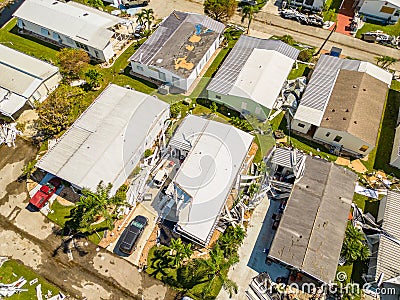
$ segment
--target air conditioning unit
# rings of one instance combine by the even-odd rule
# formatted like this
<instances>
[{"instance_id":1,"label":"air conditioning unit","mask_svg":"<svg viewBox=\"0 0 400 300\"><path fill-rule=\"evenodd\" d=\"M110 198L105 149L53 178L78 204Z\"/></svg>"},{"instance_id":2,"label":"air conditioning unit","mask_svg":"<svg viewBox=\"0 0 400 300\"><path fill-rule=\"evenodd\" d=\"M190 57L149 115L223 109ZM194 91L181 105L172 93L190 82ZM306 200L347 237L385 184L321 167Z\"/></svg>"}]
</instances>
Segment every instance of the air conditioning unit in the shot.
<instances>
[{"instance_id":1,"label":"air conditioning unit","mask_svg":"<svg viewBox=\"0 0 400 300\"><path fill-rule=\"evenodd\" d=\"M163 95L165 95L169 94L170 90L170 87L166 85L162 85L158 87L158 92Z\"/></svg>"}]
</instances>

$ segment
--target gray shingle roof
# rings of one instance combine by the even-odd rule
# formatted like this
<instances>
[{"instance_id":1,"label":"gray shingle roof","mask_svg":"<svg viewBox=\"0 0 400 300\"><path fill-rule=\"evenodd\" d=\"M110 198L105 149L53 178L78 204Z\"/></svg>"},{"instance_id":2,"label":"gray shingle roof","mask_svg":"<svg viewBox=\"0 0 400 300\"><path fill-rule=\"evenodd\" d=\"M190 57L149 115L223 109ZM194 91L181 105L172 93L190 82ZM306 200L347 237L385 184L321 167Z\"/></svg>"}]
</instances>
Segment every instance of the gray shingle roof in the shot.
<instances>
[{"instance_id":1,"label":"gray shingle roof","mask_svg":"<svg viewBox=\"0 0 400 300\"><path fill-rule=\"evenodd\" d=\"M301 270L306 273L324 282L334 281L338 262L354 191L355 183L357 179L356 174L344 168L323 160L306 156L305 171L303 176L294 186L270 249L269 256Z\"/></svg>"}]
</instances>

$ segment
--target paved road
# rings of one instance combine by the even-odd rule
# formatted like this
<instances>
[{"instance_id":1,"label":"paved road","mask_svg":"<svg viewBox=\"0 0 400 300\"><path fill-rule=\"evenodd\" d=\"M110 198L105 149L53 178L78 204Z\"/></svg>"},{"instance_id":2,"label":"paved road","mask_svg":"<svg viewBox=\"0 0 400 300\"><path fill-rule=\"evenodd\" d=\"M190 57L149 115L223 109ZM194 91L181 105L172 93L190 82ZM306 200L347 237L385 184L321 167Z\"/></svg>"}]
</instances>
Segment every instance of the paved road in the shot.
<instances>
[{"instance_id":1,"label":"paved road","mask_svg":"<svg viewBox=\"0 0 400 300\"><path fill-rule=\"evenodd\" d=\"M250 35L254 35L261 36L260 32L269 35L281 36L287 34L291 35L295 40L301 43L305 43L319 48L329 34L329 31L319 28L300 24L291 20L286 20L271 12L278 11L272 7L264 9L255 16L251 26ZM338 33L333 33L330 39L326 44L323 49L330 50L333 45L343 49L343 54L347 56L375 63L377 56L386 55L400 59L400 51L395 49L377 44L368 43L356 38ZM151 0L149 7L154 9L156 16L162 18L169 15L173 10L177 10L203 13L203 0L172 0L168 1L160 0ZM242 25L240 15L236 14L232 19L231 22ZM390 67L400 71L400 62ZM274 6L273 2L269 1L267 5Z\"/></svg>"},{"instance_id":2,"label":"paved road","mask_svg":"<svg viewBox=\"0 0 400 300\"><path fill-rule=\"evenodd\" d=\"M26 209L29 199L25 182L15 182L21 171L21 167L35 155L36 149L21 139L17 139L17 145L15 149L4 146L0 147L0 256L10 256L15 259L19 260L72 297L81 299L85 297L89 300L108 299L141 299L152 300L173 299L173 292L160 282L139 271L134 265L119 257L103 249L96 249L95 245L82 240L77 241L78 248L72 247L73 260L64 252L65 248L59 235L59 229L38 212L31 212Z\"/></svg>"}]
</instances>

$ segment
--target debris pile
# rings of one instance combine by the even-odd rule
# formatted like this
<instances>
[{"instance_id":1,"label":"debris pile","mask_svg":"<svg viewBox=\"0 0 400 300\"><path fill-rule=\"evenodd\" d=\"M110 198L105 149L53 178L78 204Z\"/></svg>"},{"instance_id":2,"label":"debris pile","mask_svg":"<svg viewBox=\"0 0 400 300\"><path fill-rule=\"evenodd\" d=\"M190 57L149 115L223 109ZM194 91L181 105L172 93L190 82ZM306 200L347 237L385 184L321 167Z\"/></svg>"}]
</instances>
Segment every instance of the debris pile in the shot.
<instances>
[{"instance_id":1,"label":"debris pile","mask_svg":"<svg viewBox=\"0 0 400 300\"><path fill-rule=\"evenodd\" d=\"M369 42L375 42L388 46L399 48L400 40L400 36L392 36L384 33L380 30L376 30L376 31L367 32L362 35L362 39Z\"/></svg>"},{"instance_id":2,"label":"debris pile","mask_svg":"<svg viewBox=\"0 0 400 300\"><path fill-rule=\"evenodd\" d=\"M5 144L7 144L8 147L15 146L15 140L17 135L22 135L22 132L16 129L16 123L12 123L8 124L4 124L0 125L0 145Z\"/></svg>"},{"instance_id":3,"label":"debris pile","mask_svg":"<svg viewBox=\"0 0 400 300\"><path fill-rule=\"evenodd\" d=\"M295 20L301 23L301 24L314 26L321 27L325 24L322 17L318 15L314 14L310 15L304 14L294 9L285 9L280 12L281 16L286 19L290 19Z\"/></svg>"}]
</instances>

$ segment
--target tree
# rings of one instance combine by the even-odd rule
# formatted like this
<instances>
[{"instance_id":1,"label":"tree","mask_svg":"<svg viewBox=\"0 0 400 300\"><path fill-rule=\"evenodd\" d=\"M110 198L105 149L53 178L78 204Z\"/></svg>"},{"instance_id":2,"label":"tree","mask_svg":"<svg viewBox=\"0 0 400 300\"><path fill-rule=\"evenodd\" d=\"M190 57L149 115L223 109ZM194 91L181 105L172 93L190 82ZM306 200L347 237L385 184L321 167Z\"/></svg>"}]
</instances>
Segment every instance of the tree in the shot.
<instances>
[{"instance_id":1,"label":"tree","mask_svg":"<svg viewBox=\"0 0 400 300\"><path fill-rule=\"evenodd\" d=\"M102 9L104 6L104 4L102 0L88 0L87 3L90 6L97 8L101 7Z\"/></svg>"},{"instance_id":2,"label":"tree","mask_svg":"<svg viewBox=\"0 0 400 300\"><path fill-rule=\"evenodd\" d=\"M204 5L204 13L215 20L221 22L225 22L229 20L234 14L236 10L237 6L237 4L236 0L205 0Z\"/></svg>"},{"instance_id":3,"label":"tree","mask_svg":"<svg viewBox=\"0 0 400 300\"><path fill-rule=\"evenodd\" d=\"M144 157L146 158L151 156L153 154L153 150L151 149L146 149L144 153Z\"/></svg>"},{"instance_id":4,"label":"tree","mask_svg":"<svg viewBox=\"0 0 400 300\"><path fill-rule=\"evenodd\" d=\"M381 68L388 69L389 67L390 66L398 61L398 60L392 57L388 56L381 56L376 58L377 61L377 65L381 67Z\"/></svg>"},{"instance_id":5,"label":"tree","mask_svg":"<svg viewBox=\"0 0 400 300\"><path fill-rule=\"evenodd\" d=\"M86 68L90 60L89 55L85 51L81 49L63 48L57 55L60 65L61 72L65 74L67 77L74 78L78 78L81 71Z\"/></svg>"},{"instance_id":6,"label":"tree","mask_svg":"<svg viewBox=\"0 0 400 300\"><path fill-rule=\"evenodd\" d=\"M293 45L294 44L294 40L292 36L288 35L285 35L281 37L280 40L285 43L289 45Z\"/></svg>"},{"instance_id":7,"label":"tree","mask_svg":"<svg viewBox=\"0 0 400 300\"><path fill-rule=\"evenodd\" d=\"M37 170L36 165L37 160L33 160L28 162L27 163L22 169L21 168L23 178L25 176L28 181L36 170Z\"/></svg>"},{"instance_id":8,"label":"tree","mask_svg":"<svg viewBox=\"0 0 400 300\"><path fill-rule=\"evenodd\" d=\"M311 49L304 49L300 51L298 58L299 60L304 62L308 62L312 59L313 55L313 50Z\"/></svg>"},{"instance_id":9,"label":"tree","mask_svg":"<svg viewBox=\"0 0 400 300\"><path fill-rule=\"evenodd\" d=\"M181 108L179 103L175 103L170 106L170 114L172 118L174 118L178 117L178 116L181 112Z\"/></svg>"},{"instance_id":10,"label":"tree","mask_svg":"<svg viewBox=\"0 0 400 300\"><path fill-rule=\"evenodd\" d=\"M180 299L185 296L187 292L196 286L202 283L207 282L207 271L199 266L198 260L193 260L187 264L177 269L176 275L176 279L172 277L167 278L166 280L168 284L180 290L178 294L176 299Z\"/></svg>"},{"instance_id":11,"label":"tree","mask_svg":"<svg viewBox=\"0 0 400 300\"><path fill-rule=\"evenodd\" d=\"M143 10L145 23L147 24L147 30L149 30L150 32L152 23L153 22L155 18L154 17L154 13L153 9L145 9Z\"/></svg>"},{"instance_id":12,"label":"tree","mask_svg":"<svg viewBox=\"0 0 400 300\"><path fill-rule=\"evenodd\" d=\"M218 243L221 249L224 253L225 257L230 257L236 255L239 247L242 243L245 237L246 233L244 229L240 226L229 226L225 231L223 235L219 238Z\"/></svg>"},{"instance_id":13,"label":"tree","mask_svg":"<svg viewBox=\"0 0 400 300\"><path fill-rule=\"evenodd\" d=\"M98 185L95 192L85 189L82 191L82 195L76 205L71 211L69 219L66 223L66 225L75 232L86 233L91 233L95 231L94 222L104 219L107 228L112 230L114 221L116 218L116 212L119 207L126 204L126 197L125 199L120 195L111 197L110 193L112 186L110 182L107 186L101 181Z\"/></svg>"},{"instance_id":14,"label":"tree","mask_svg":"<svg viewBox=\"0 0 400 300\"><path fill-rule=\"evenodd\" d=\"M365 243L365 238L363 232L359 230L350 224L346 228L345 238L342 247L341 251L341 255L345 258L348 263L351 263L357 260L364 261L368 259L370 255L370 251L368 247Z\"/></svg>"},{"instance_id":15,"label":"tree","mask_svg":"<svg viewBox=\"0 0 400 300\"><path fill-rule=\"evenodd\" d=\"M75 117L73 113L74 105L81 102L85 91L78 87L72 87L68 85L60 85L48 98L47 100L40 104L37 108L37 112L39 116L35 123L38 130L47 137L52 137L67 129L75 119Z\"/></svg>"},{"instance_id":16,"label":"tree","mask_svg":"<svg viewBox=\"0 0 400 300\"><path fill-rule=\"evenodd\" d=\"M85 77L87 78L87 82L88 86L92 89L96 89L100 87L101 85L103 75L96 69L95 69L92 68L87 71L86 70Z\"/></svg>"},{"instance_id":17,"label":"tree","mask_svg":"<svg viewBox=\"0 0 400 300\"><path fill-rule=\"evenodd\" d=\"M200 263L207 271L208 282L203 290L203 297L207 296L210 292L213 286L218 283L222 285L225 290L229 293L230 297L235 293L236 295L238 288L236 283L228 278L227 274L230 267L231 266L239 261L238 256L234 255L228 258L225 258L224 253L221 249L218 244L214 248L210 253L210 257L206 260L199 260Z\"/></svg>"},{"instance_id":18,"label":"tree","mask_svg":"<svg viewBox=\"0 0 400 300\"><path fill-rule=\"evenodd\" d=\"M218 105L214 102L212 102L210 106L210 108L211 112L215 114L218 110Z\"/></svg>"},{"instance_id":19,"label":"tree","mask_svg":"<svg viewBox=\"0 0 400 300\"><path fill-rule=\"evenodd\" d=\"M250 26L253 18L253 14L257 12L258 10L256 6L248 5L244 5L242 9L242 14L241 23L242 21L242 24L247 17L248 21L247 29L246 33L249 34L250 30Z\"/></svg>"},{"instance_id":20,"label":"tree","mask_svg":"<svg viewBox=\"0 0 400 300\"><path fill-rule=\"evenodd\" d=\"M180 238L177 239L172 239L169 247L170 251L170 256L172 256L172 262L175 267L180 267L182 263L183 260L186 259L190 258L193 253L193 251L191 248L191 244L184 244Z\"/></svg>"},{"instance_id":21,"label":"tree","mask_svg":"<svg viewBox=\"0 0 400 300\"><path fill-rule=\"evenodd\" d=\"M145 14L143 10L137 13L136 14L136 20L139 25L144 25L144 22Z\"/></svg>"}]
</instances>

